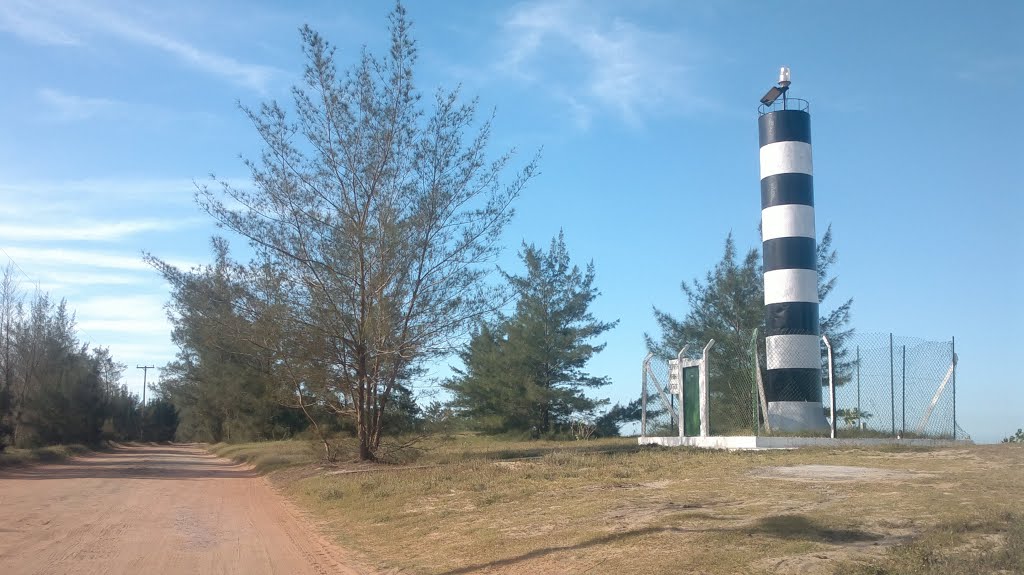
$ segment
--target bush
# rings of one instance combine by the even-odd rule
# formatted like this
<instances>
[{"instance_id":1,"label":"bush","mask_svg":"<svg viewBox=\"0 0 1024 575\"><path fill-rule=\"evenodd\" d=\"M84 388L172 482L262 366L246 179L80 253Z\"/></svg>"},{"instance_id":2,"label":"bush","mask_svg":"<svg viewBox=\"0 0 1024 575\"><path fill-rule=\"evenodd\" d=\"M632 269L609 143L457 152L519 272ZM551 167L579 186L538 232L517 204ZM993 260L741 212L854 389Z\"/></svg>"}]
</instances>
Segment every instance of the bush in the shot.
<instances>
[{"instance_id":1,"label":"bush","mask_svg":"<svg viewBox=\"0 0 1024 575\"><path fill-rule=\"evenodd\" d=\"M1024 443L1024 429L1018 429L1015 434L1008 437L1002 439L1002 443Z\"/></svg>"}]
</instances>

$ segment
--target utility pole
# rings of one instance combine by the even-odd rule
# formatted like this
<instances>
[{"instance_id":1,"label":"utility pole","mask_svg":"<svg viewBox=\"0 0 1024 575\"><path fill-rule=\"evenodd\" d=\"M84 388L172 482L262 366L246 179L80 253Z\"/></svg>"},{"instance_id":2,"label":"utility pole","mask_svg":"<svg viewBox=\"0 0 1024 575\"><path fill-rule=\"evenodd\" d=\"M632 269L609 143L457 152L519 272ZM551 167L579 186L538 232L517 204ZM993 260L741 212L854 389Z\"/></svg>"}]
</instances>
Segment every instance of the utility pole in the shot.
<instances>
[{"instance_id":1,"label":"utility pole","mask_svg":"<svg viewBox=\"0 0 1024 575\"><path fill-rule=\"evenodd\" d=\"M137 366L137 369L144 369L144 381L142 399L142 404L144 408L146 402L145 398L147 377L148 373L148 369L154 369L154 366L150 365L151 366Z\"/></svg>"}]
</instances>

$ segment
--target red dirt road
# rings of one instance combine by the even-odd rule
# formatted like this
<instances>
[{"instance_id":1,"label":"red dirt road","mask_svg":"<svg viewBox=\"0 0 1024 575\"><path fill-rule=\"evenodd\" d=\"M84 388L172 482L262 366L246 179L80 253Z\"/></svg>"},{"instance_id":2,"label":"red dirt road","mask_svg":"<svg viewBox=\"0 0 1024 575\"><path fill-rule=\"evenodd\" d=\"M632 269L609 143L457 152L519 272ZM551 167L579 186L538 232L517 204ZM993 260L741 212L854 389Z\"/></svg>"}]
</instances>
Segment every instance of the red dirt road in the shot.
<instances>
[{"instance_id":1,"label":"red dirt road","mask_svg":"<svg viewBox=\"0 0 1024 575\"><path fill-rule=\"evenodd\" d=\"M365 572L351 566L341 551L323 540L250 468L214 456L195 446L138 446L80 458L66 463L0 471L0 575L124 574L159 575L225 574L256 575L356 574Z\"/></svg>"}]
</instances>

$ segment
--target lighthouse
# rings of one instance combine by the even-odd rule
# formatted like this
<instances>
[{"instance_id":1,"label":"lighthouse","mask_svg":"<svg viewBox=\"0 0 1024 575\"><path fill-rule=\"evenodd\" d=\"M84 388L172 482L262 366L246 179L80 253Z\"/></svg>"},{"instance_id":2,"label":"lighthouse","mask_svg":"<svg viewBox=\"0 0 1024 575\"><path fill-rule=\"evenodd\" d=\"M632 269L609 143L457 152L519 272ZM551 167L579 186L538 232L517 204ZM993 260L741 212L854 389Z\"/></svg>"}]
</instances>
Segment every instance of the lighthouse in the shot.
<instances>
[{"instance_id":1,"label":"lighthouse","mask_svg":"<svg viewBox=\"0 0 1024 575\"><path fill-rule=\"evenodd\" d=\"M822 405L822 374L819 326L819 310L810 118L808 102L789 97L790 69L782 67L778 84L762 98L758 117L760 159L762 252L763 256L767 375L765 385L768 423L773 431L811 431L828 429Z\"/></svg>"}]
</instances>

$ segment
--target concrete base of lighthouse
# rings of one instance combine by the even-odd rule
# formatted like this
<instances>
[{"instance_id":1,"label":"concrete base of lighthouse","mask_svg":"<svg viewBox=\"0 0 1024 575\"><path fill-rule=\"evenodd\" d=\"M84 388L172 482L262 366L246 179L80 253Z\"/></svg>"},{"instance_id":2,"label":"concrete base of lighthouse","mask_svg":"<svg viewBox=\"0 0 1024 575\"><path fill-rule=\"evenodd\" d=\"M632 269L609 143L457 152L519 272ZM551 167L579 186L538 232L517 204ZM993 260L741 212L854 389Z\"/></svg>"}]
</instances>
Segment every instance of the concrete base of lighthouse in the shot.
<instances>
[{"instance_id":1,"label":"concrete base of lighthouse","mask_svg":"<svg viewBox=\"0 0 1024 575\"><path fill-rule=\"evenodd\" d=\"M824 414L823 405L819 402L778 401L768 403L767 419L772 433L781 432L810 432L827 431L831 428Z\"/></svg>"}]
</instances>

